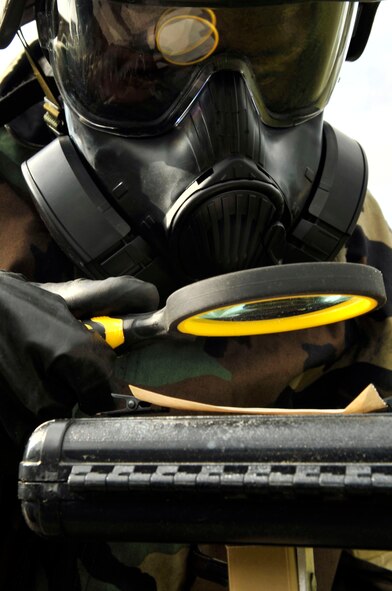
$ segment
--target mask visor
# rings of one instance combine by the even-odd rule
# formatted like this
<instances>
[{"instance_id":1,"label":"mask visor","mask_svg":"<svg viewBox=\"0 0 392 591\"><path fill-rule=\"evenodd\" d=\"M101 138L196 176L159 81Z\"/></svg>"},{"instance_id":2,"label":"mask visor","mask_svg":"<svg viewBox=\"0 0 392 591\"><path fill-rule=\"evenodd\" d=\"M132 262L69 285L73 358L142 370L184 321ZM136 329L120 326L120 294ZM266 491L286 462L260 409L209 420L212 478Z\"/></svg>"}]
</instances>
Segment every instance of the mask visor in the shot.
<instances>
[{"instance_id":1,"label":"mask visor","mask_svg":"<svg viewBox=\"0 0 392 591\"><path fill-rule=\"evenodd\" d=\"M275 126L289 126L313 117L325 107L336 81L350 38L355 6L347 2L311 2L245 7L187 7L132 4L115 0L93 0L87 3L76 0L58 0L49 46L56 79L68 105L93 126L106 127L125 135L160 133L180 120L209 78L218 70L238 70L244 77L264 124Z\"/></svg>"}]
</instances>

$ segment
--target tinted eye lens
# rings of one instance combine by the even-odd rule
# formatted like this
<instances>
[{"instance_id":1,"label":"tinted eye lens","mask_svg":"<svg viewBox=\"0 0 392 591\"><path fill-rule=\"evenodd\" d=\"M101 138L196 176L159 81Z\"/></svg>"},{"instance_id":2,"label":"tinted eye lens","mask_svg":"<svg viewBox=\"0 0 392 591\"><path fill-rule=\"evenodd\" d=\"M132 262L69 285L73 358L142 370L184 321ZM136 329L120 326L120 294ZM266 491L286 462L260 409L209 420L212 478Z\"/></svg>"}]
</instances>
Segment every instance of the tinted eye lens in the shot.
<instances>
[{"instance_id":1,"label":"tinted eye lens","mask_svg":"<svg viewBox=\"0 0 392 591\"><path fill-rule=\"evenodd\" d=\"M263 122L273 126L287 126L313 117L323 109L335 83L350 35L354 9L352 2L303 2L253 6L229 7L216 0L214 8L155 6L117 0L52 0L57 2L58 15L50 45L55 76L62 95L74 110L93 125L106 126L132 136L132 130L154 134L167 130L181 118L212 75L222 69L236 70L242 75Z\"/></svg>"}]
</instances>

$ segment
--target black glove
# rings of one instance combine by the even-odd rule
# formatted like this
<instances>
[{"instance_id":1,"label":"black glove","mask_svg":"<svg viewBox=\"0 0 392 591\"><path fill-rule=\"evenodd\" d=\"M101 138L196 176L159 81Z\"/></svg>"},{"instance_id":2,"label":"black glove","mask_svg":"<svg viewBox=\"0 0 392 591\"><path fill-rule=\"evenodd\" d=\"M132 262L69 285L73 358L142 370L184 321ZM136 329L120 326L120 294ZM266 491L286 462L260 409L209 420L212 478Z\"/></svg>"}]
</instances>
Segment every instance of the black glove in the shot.
<instances>
[{"instance_id":1,"label":"black glove","mask_svg":"<svg viewBox=\"0 0 392 591\"><path fill-rule=\"evenodd\" d=\"M66 302L68 308L76 318L87 319L92 316L108 315L113 314L120 315L129 313L146 312L156 310L159 303L159 295L155 286L130 276L112 277L103 280L92 280L83 278L61 283L50 283L34 284L62 297Z\"/></svg>"},{"instance_id":2,"label":"black glove","mask_svg":"<svg viewBox=\"0 0 392 591\"><path fill-rule=\"evenodd\" d=\"M100 336L88 330L73 315L86 318L92 315L156 310L158 303L158 292L154 286L128 276L98 281L81 279L61 284L35 284L27 282L23 276L0 271L0 316L1 320L0 343L0 418L12 439L20 442L38 423L48 419L68 416L76 402L88 414L112 408L110 392L117 389L113 374L115 354Z\"/></svg>"}]
</instances>

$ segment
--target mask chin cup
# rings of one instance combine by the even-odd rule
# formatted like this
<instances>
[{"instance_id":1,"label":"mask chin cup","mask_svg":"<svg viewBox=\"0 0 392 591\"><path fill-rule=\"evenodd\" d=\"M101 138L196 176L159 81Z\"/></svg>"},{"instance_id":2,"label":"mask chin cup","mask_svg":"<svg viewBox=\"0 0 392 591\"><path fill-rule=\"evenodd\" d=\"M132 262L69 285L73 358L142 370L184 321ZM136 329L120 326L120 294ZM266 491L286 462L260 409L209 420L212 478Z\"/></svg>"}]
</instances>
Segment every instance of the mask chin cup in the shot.
<instances>
[{"instance_id":1,"label":"mask chin cup","mask_svg":"<svg viewBox=\"0 0 392 591\"><path fill-rule=\"evenodd\" d=\"M233 156L218 164L200 179L194 182L168 212L165 221L169 237L171 255L177 266L192 280L219 275L238 270L280 263L280 258L271 246L278 244L273 239L278 228L281 246L285 241L285 225L281 223L285 213L288 220L290 215L286 208L284 196L276 184L253 162L246 158Z\"/></svg>"},{"instance_id":2,"label":"mask chin cup","mask_svg":"<svg viewBox=\"0 0 392 591\"><path fill-rule=\"evenodd\" d=\"M186 276L192 280L248 268L284 263L326 261L334 258L354 231L366 194L368 173L366 156L358 143L324 123L323 132L324 150L318 180L313 179L311 171L305 172L314 182L313 189L298 219L293 225L283 192L255 163L244 158L232 157L216 166L204 178L193 183L177 201L166 216L172 258L177 266L185 271Z\"/></svg>"}]
</instances>

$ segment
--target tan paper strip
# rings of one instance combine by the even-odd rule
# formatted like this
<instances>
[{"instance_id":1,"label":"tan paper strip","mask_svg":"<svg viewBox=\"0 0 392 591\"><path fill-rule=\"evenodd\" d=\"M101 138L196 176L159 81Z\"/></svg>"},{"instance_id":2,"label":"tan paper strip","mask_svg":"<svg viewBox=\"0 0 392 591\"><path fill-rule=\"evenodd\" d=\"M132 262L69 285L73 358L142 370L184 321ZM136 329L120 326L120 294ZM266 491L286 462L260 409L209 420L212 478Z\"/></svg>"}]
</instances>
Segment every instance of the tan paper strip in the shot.
<instances>
[{"instance_id":1,"label":"tan paper strip","mask_svg":"<svg viewBox=\"0 0 392 591\"><path fill-rule=\"evenodd\" d=\"M254 408L242 407L220 406L182 399L156 393L133 385L129 385L130 390L135 397L142 401L159 406L178 410L214 413L215 412L236 414L281 415L319 415L342 414L360 414L372 412L384 409L388 406L379 395L374 385L369 384L348 406L342 409L296 409L274 408Z\"/></svg>"},{"instance_id":2,"label":"tan paper strip","mask_svg":"<svg viewBox=\"0 0 392 591\"><path fill-rule=\"evenodd\" d=\"M298 580L298 574L296 558L296 551L294 547L248 546L228 546L227 550L229 577L229 591L259 591L264 589L270 591L300 591Z\"/></svg>"}]
</instances>

